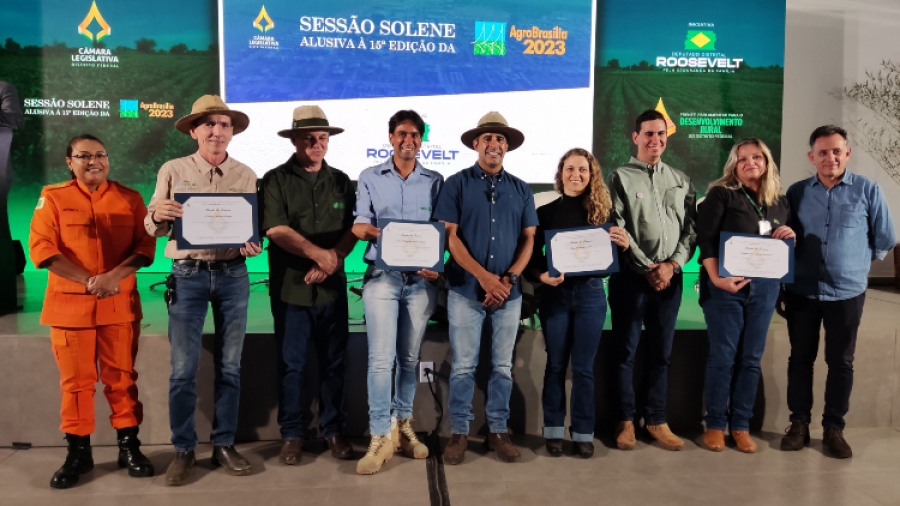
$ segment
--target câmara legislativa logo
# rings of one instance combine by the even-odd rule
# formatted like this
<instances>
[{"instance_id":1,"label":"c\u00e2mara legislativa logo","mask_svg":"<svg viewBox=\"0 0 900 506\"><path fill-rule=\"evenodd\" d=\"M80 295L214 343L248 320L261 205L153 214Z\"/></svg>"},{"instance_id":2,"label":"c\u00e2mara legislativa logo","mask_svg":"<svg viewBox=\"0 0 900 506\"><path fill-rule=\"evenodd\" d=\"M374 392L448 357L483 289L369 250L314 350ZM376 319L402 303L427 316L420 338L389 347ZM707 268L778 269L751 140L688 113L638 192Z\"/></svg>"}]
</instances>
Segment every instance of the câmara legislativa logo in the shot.
<instances>
[{"instance_id":1,"label":"c\u00e2mara legislativa logo","mask_svg":"<svg viewBox=\"0 0 900 506\"><path fill-rule=\"evenodd\" d=\"M89 10L83 21L77 27L78 32L90 41L91 47L79 47L77 53L71 55L72 67L110 68L118 68L119 59L110 49L100 46L100 41L110 35L112 31L112 27L103 17L95 1L93 1ZM95 32L90 29L95 25L100 28Z\"/></svg>"},{"instance_id":2,"label":"c\u00e2mara legislativa logo","mask_svg":"<svg viewBox=\"0 0 900 506\"><path fill-rule=\"evenodd\" d=\"M264 34L266 34L276 26L263 4L258 15L252 22L252 26ZM278 41L272 35L254 35L249 42L250 49L278 49L279 45Z\"/></svg>"}]
</instances>

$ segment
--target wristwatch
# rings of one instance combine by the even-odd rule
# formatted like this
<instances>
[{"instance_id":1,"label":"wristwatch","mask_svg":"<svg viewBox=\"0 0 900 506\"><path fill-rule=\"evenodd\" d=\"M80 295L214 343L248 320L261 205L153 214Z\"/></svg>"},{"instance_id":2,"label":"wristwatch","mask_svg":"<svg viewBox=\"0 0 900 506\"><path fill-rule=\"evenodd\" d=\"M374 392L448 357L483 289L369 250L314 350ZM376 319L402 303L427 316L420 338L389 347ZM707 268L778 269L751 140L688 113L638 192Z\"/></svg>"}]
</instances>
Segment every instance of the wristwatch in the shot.
<instances>
[{"instance_id":1,"label":"wristwatch","mask_svg":"<svg viewBox=\"0 0 900 506\"><path fill-rule=\"evenodd\" d=\"M677 274L682 272L682 268L677 262L673 260L669 260L668 262L672 264L674 268L674 273Z\"/></svg>"},{"instance_id":2,"label":"wristwatch","mask_svg":"<svg viewBox=\"0 0 900 506\"><path fill-rule=\"evenodd\" d=\"M519 282L519 275L512 272L507 272L503 275L508 278L511 285L514 286Z\"/></svg>"}]
</instances>

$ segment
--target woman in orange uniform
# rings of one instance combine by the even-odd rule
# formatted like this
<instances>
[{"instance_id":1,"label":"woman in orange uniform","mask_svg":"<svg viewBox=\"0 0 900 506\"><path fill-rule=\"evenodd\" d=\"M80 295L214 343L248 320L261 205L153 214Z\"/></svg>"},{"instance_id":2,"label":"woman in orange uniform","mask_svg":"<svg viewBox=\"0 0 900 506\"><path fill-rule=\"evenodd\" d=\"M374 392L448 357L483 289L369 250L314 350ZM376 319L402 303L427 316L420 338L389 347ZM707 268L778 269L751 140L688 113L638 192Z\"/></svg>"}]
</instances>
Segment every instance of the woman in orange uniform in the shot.
<instances>
[{"instance_id":1,"label":"woman in orange uniform","mask_svg":"<svg viewBox=\"0 0 900 506\"><path fill-rule=\"evenodd\" d=\"M92 135L79 135L69 142L66 161L72 172L72 181L44 187L33 217L29 242L30 256L36 267L49 269L49 279L40 324L51 326L52 348L60 371L62 396L61 427L68 444L67 460L51 479L51 488L68 488L76 484L80 476L94 468L89 438L95 427L94 410L95 384L99 378L112 411L110 422L117 431L119 451L118 465L127 468L130 476L153 476L153 465L139 450L138 427L142 420L142 406L138 399L134 361L138 346L139 324L142 317L135 272L153 261L156 239L147 235L142 224L147 210L139 193L107 178L109 170L108 154L102 142Z\"/></svg>"}]
</instances>

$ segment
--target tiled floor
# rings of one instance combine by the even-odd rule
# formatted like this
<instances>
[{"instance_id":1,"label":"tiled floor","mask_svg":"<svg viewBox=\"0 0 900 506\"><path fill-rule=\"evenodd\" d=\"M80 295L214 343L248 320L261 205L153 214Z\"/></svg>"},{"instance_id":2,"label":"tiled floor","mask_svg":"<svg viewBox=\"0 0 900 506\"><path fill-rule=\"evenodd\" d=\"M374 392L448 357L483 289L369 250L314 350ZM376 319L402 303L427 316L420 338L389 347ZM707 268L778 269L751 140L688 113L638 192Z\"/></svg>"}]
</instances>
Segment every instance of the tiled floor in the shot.
<instances>
[{"instance_id":1,"label":"tiled floor","mask_svg":"<svg viewBox=\"0 0 900 506\"><path fill-rule=\"evenodd\" d=\"M630 453L609 448L596 441L597 454L587 461L570 455L559 458L549 458L539 437L514 438L524 454L520 463L504 464L483 450L479 439L470 440L470 450L463 465L444 467L452 505L651 505L829 505L875 506L900 505L900 431L889 429L857 429L846 432L856 456L848 460L835 460L822 454L821 434L813 432L813 446L798 453L779 452L780 433L755 434L761 450L755 455L742 454L731 448L721 453L709 453L690 440L682 452L669 452L645 442ZM430 505L425 461L414 461L398 455L374 476L356 476L355 461L336 461L316 442L311 442L300 466L286 467L277 462L278 443L253 443L239 446L255 468L249 477L232 477L209 467L209 446L198 448L199 462L190 483L180 488L166 487L164 477L134 479L115 467L115 447L94 448L96 467L73 489L62 491L50 489L47 481L64 458L64 448L40 448L23 451L0 449L0 504L57 506L72 505L152 505L161 504L269 506L282 504L413 505ZM146 452L161 474L171 455L170 447L145 447ZM362 441L357 443L358 457L363 450Z\"/></svg>"}]
</instances>

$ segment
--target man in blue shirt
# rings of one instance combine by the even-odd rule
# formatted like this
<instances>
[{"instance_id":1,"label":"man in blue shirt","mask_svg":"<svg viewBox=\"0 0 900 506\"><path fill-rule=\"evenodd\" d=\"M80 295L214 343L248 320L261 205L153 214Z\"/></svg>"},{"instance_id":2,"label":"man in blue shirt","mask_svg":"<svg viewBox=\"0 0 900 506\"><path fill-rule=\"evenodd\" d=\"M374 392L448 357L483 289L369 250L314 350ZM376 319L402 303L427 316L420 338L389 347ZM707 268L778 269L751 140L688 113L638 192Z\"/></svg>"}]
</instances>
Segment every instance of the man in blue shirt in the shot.
<instances>
[{"instance_id":1,"label":"man in blue shirt","mask_svg":"<svg viewBox=\"0 0 900 506\"><path fill-rule=\"evenodd\" d=\"M428 448L418 440L411 424L414 397L418 382L417 366L421 344L429 318L433 312L437 301L437 272L426 269L408 271L375 269L374 264L377 254L378 220L385 218L416 221L430 221L434 203L443 183L443 177L438 173L424 168L417 160L425 128L424 120L414 110L400 110L389 119L389 141L393 147L392 158L384 163L364 170L359 177L353 231L358 239L369 241L364 259L368 265L363 291L368 341L368 370L367 379L371 441L366 454L358 463L357 474L375 474L398 448L409 458L423 459L428 456ZM396 372L392 383L392 369L396 363Z\"/></svg>"},{"instance_id":2,"label":"man in blue shirt","mask_svg":"<svg viewBox=\"0 0 900 506\"><path fill-rule=\"evenodd\" d=\"M788 404L791 411L791 425L781 443L781 450L799 450L809 443L809 426L813 401L813 369L819 345L820 327L825 326L825 360L828 366L823 417L823 443L829 454L837 458L851 458L852 452L843 435L853 380L853 362L857 333L862 314L871 260L883 259L897 241L884 194L874 181L846 170L851 150L847 145L847 132L839 127L830 125L817 128L810 137L809 159L816 168L816 175L791 185L787 193L792 212L792 226L798 237L795 253L795 282L786 286L778 312L787 319L791 348L788 371Z\"/></svg>"},{"instance_id":3,"label":"man in blue shirt","mask_svg":"<svg viewBox=\"0 0 900 506\"><path fill-rule=\"evenodd\" d=\"M502 461L513 462L521 456L508 435L509 401L513 383L511 372L513 350L517 333L522 303L519 277L529 261L538 222L532 192L527 184L503 169L503 159L506 153L519 147L524 141L524 134L510 126L498 112L490 112L479 120L479 126L462 134L462 143L478 152L477 164L448 177L439 198L433 218L445 222L448 248L452 256L447 266L449 334L453 357L451 373L449 406L452 436L444 451L444 463L459 464L464 460L470 421L474 419L472 404L475 382L474 373L478 360L484 320L489 318L492 330L491 342L492 372L488 386L486 416L490 432L486 442Z\"/></svg>"}]
</instances>

